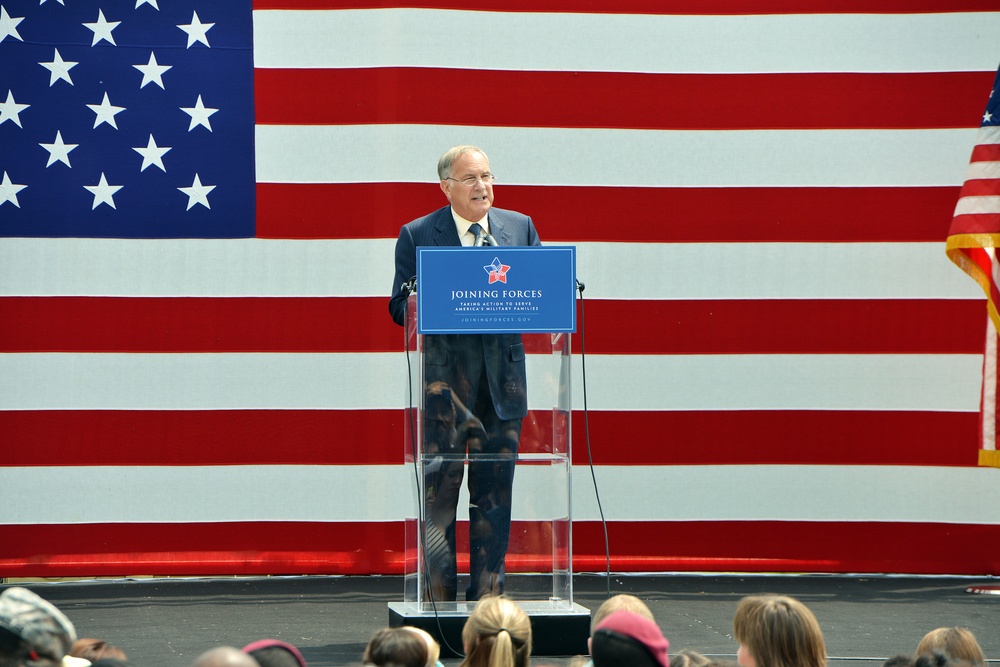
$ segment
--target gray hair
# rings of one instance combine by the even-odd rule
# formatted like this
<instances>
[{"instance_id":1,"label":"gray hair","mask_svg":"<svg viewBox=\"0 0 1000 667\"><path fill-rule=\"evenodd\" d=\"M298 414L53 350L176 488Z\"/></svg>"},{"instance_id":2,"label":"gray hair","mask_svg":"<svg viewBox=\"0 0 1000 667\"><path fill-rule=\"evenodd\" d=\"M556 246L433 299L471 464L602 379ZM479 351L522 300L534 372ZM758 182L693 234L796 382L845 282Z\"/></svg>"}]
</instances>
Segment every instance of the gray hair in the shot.
<instances>
[{"instance_id":1,"label":"gray hair","mask_svg":"<svg viewBox=\"0 0 1000 667\"><path fill-rule=\"evenodd\" d=\"M481 148L473 145L460 145L452 148L442 155L438 162L437 171L440 180L445 180L451 176L451 169L454 161L461 156L466 154L478 152L489 162L489 158Z\"/></svg>"}]
</instances>

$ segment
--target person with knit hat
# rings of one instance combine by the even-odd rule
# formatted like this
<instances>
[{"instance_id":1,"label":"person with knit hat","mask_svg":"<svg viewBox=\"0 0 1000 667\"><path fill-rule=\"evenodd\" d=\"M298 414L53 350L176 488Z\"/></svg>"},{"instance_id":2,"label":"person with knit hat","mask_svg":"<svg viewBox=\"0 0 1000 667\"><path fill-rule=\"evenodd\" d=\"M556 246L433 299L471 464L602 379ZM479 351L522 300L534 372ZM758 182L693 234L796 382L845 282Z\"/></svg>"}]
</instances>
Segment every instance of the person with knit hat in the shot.
<instances>
[{"instance_id":1,"label":"person with knit hat","mask_svg":"<svg viewBox=\"0 0 1000 667\"><path fill-rule=\"evenodd\" d=\"M11 587L0 593L0 663L27 667L61 665L77 638L73 624L58 608L29 590L21 587Z\"/></svg>"},{"instance_id":2,"label":"person with knit hat","mask_svg":"<svg viewBox=\"0 0 1000 667\"><path fill-rule=\"evenodd\" d=\"M669 643L656 623L648 618L630 611L622 610L611 614L598 624L591 638L591 653L594 667L669 667Z\"/></svg>"}]
</instances>

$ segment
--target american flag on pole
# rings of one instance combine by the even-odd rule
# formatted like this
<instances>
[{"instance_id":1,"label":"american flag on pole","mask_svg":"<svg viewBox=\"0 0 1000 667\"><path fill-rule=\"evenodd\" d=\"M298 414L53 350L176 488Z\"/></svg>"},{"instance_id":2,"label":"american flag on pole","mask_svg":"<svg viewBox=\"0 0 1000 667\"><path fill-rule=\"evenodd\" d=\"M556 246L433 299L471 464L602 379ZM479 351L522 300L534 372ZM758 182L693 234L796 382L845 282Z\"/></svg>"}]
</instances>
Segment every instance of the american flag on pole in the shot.
<instances>
[{"instance_id":1,"label":"american flag on pole","mask_svg":"<svg viewBox=\"0 0 1000 667\"><path fill-rule=\"evenodd\" d=\"M984 361L980 463L1000 468L996 444L997 422L997 333L1000 322L998 279L1000 268L995 251L1000 243L1000 70L998 70L981 123L962 190L955 211L947 243L947 255L981 286L986 295L988 315Z\"/></svg>"},{"instance_id":2,"label":"american flag on pole","mask_svg":"<svg viewBox=\"0 0 1000 667\"><path fill-rule=\"evenodd\" d=\"M437 156L457 143L482 145L497 175L496 204L532 215L545 244L576 245L579 276L586 284L586 341L591 442L611 539L613 569L997 573L996 550L951 548L956 543L1000 543L1000 471L979 465L983 294L939 255L996 64L1000 17L994 0L724 0L442 0L434 2L363 0L0 0L0 534L0 575L399 572L410 493L403 461L406 378L402 333L386 314L399 226L444 204L434 170ZM575 569L604 569L603 539L589 474L573 475ZM581 372L574 370L574 466L584 466ZM543 421L547 406L530 405L533 420Z\"/></svg>"}]
</instances>

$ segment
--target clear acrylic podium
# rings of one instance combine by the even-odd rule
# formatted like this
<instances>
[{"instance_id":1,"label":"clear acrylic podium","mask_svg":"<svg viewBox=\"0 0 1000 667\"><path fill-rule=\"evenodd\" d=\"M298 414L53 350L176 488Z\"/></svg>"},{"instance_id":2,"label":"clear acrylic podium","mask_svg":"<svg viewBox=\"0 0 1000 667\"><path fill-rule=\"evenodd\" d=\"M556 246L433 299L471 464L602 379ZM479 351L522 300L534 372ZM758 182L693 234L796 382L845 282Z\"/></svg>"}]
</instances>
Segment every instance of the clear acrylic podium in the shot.
<instances>
[{"instance_id":1,"label":"clear acrylic podium","mask_svg":"<svg viewBox=\"0 0 1000 667\"><path fill-rule=\"evenodd\" d=\"M417 298L409 296L405 337L410 371L403 447L409 482L410 513L405 519L404 578L403 602L389 602L390 626L413 625L429 632L440 640L444 656L461 650L461 629L476 603L466 601L466 588L470 586L470 547L469 482L470 464L513 470L509 539L506 554L503 594L518 603L532 619L535 655L573 655L586 653L591 612L573 601L571 473L570 333L521 333L526 362L526 387L507 381L505 391L527 391L528 414L523 420L516 452L481 450L470 441L444 452L439 445L442 427L448 430L451 442L476 428L475 418L458 403L448 416L455 424L441 423L442 405L447 406L451 395L428 377L425 355L435 341L417 332ZM457 582L440 575L436 557L443 533L453 519Z\"/></svg>"}]
</instances>

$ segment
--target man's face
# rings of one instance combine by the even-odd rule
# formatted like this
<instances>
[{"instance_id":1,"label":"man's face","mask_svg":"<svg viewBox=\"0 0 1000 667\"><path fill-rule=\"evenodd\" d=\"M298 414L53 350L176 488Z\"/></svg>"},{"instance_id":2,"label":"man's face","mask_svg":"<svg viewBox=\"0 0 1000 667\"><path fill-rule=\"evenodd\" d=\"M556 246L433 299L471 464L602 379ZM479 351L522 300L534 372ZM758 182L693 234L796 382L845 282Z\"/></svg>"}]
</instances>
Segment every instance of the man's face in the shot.
<instances>
[{"instance_id":1,"label":"man's face","mask_svg":"<svg viewBox=\"0 0 1000 667\"><path fill-rule=\"evenodd\" d=\"M442 190L459 216L467 220L475 222L481 220L492 206L493 198L493 182L484 182L481 177L491 172L489 163L481 153L471 152L460 156L452 163L451 180L442 180L440 184ZM470 177L480 177L469 187L460 181Z\"/></svg>"}]
</instances>

